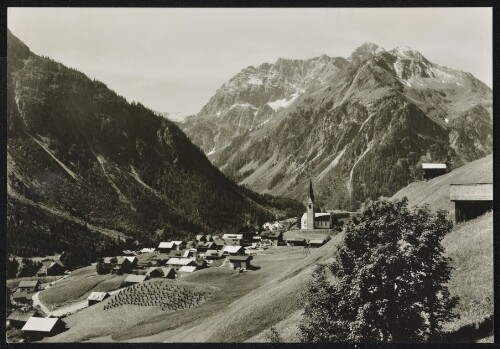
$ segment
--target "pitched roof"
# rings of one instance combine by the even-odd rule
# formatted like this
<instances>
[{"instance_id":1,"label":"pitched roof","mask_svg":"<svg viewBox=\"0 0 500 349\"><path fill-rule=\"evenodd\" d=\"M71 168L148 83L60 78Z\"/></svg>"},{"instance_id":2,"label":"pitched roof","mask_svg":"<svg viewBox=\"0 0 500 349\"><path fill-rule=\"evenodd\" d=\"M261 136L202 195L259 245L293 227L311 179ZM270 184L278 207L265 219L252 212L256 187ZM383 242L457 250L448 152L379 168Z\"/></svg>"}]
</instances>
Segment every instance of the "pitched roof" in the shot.
<instances>
[{"instance_id":1,"label":"pitched roof","mask_svg":"<svg viewBox=\"0 0 500 349\"><path fill-rule=\"evenodd\" d=\"M142 253L150 253L155 251L155 248L143 248L139 251Z\"/></svg>"},{"instance_id":2,"label":"pitched roof","mask_svg":"<svg viewBox=\"0 0 500 349\"><path fill-rule=\"evenodd\" d=\"M28 294L27 291L17 291L12 294L13 299L28 298Z\"/></svg>"},{"instance_id":3,"label":"pitched roof","mask_svg":"<svg viewBox=\"0 0 500 349\"><path fill-rule=\"evenodd\" d=\"M218 256L218 257L222 256L223 251L221 250L208 250L205 252L205 256Z\"/></svg>"},{"instance_id":4,"label":"pitched roof","mask_svg":"<svg viewBox=\"0 0 500 349\"><path fill-rule=\"evenodd\" d=\"M145 275L140 275L130 274L130 276L129 274L125 280L125 282L135 283L139 283L144 282L147 278L147 276Z\"/></svg>"},{"instance_id":5,"label":"pitched roof","mask_svg":"<svg viewBox=\"0 0 500 349\"><path fill-rule=\"evenodd\" d=\"M323 244L327 241L324 239L311 239L313 240L309 240L309 244Z\"/></svg>"},{"instance_id":6,"label":"pitched roof","mask_svg":"<svg viewBox=\"0 0 500 349\"><path fill-rule=\"evenodd\" d=\"M184 244L184 241L176 240L178 241L171 241L176 245L180 245Z\"/></svg>"},{"instance_id":7,"label":"pitched roof","mask_svg":"<svg viewBox=\"0 0 500 349\"><path fill-rule=\"evenodd\" d=\"M92 292L87 298L87 300L91 300L100 301L104 300L110 294L107 292Z\"/></svg>"},{"instance_id":8,"label":"pitched roof","mask_svg":"<svg viewBox=\"0 0 500 349\"><path fill-rule=\"evenodd\" d=\"M493 200L493 183L471 183L469 184L450 184L450 201L488 201Z\"/></svg>"},{"instance_id":9,"label":"pitched roof","mask_svg":"<svg viewBox=\"0 0 500 349\"><path fill-rule=\"evenodd\" d=\"M223 246L225 247L221 250L224 252L231 253L236 253L240 251L243 247L241 246L231 246L227 245L229 246Z\"/></svg>"},{"instance_id":10,"label":"pitched roof","mask_svg":"<svg viewBox=\"0 0 500 349\"><path fill-rule=\"evenodd\" d=\"M222 238L225 239L243 239L243 234L224 234Z\"/></svg>"},{"instance_id":11,"label":"pitched roof","mask_svg":"<svg viewBox=\"0 0 500 349\"><path fill-rule=\"evenodd\" d=\"M39 281L37 280L25 280L20 282L18 286L20 288L27 288L36 287L39 283Z\"/></svg>"},{"instance_id":12,"label":"pitched roof","mask_svg":"<svg viewBox=\"0 0 500 349\"><path fill-rule=\"evenodd\" d=\"M195 260L192 258L171 258L167 263L167 265L188 265L188 264L193 262Z\"/></svg>"},{"instance_id":13,"label":"pitched roof","mask_svg":"<svg viewBox=\"0 0 500 349\"><path fill-rule=\"evenodd\" d=\"M160 242L160 245L159 243L158 248L174 248L174 242Z\"/></svg>"},{"instance_id":14,"label":"pitched roof","mask_svg":"<svg viewBox=\"0 0 500 349\"><path fill-rule=\"evenodd\" d=\"M123 257L128 260L132 263L135 261L133 260L138 260L137 257L133 256L125 256L127 257Z\"/></svg>"},{"instance_id":15,"label":"pitched roof","mask_svg":"<svg viewBox=\"0 0 500 349\"><path fill-rule=\"evenodd\" d=\"M48 332L50 332L59 320L59 318L50 318L34 317L30 317L25 324L22 329L24 331Z\"/></svg>"},{"instance_id":16,"label":"pitched roof","mask_svg":"<svg viewBox=\"0 0 500 349\"><path fill-rule=\"evenodd\" d=\"M185 272L190 273L196 271L197 267L195 266L182 266L179 270L179 272Z\"/></svg>"},{"instance_id":17,"label":"pitched roof","mask_svg":"<svg viewBox=\"0 0 500 349\"><path fill-rule=\"evenodd\" d=\"M445 169L447 168L446 164L442 163L422 163L422 169Z\"/></svg>"},{"instance_id":18,"label":"pitched roof","mask_svg":"<svg viewBox=\"0 0 500 349\"><path fill-rule=\"evenodd\" d=\"M213 243L216 245L221 246L225 244L223 239L222 239L218 237L213 239Z\"/></svg>"}]
</instances>

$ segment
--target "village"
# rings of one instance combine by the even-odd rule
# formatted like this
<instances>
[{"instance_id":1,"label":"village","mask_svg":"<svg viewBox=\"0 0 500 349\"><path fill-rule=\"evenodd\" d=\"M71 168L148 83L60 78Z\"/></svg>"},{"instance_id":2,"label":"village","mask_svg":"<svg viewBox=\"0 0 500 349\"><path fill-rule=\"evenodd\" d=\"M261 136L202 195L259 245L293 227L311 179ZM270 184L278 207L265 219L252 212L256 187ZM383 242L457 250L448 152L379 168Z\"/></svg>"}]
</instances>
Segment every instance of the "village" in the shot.
<instances>
[{"instance_id":1,"label":"village","mask_svg":"<svg viewBox=\"0 0 500 349\"><path fill-rule=\"evenodd\" d=\"M157 246L143 247L136 250L124 250L120 255L103 257L89 266L69 271L58 258L42 260L40 269L36 273L36 277L21 278L10 298L16 309L6 318L9 331L22 333L23 340L35 341L61 333L68 329L64 321L65 317L100 303L104 303L103 310L113 309L125 304L132 305L153 306L167 312L190 308L210 300L212 291L181 282L189 276L207 269L222 269L232 271L242 275L260 270L259 259L268 254L284 255L288 253L296 259L304 258L311 254L311 250L319 248L342 231L342 227L349 222L354 213L343 211L330 211L322 212L316 208L312 182L310 182L306 210L301 217L266 223L259 227L254 226L249 222L235 233L219 235L199 234L192 240L161 241ZM455 206L455 223L470 220L492 209L492 183L461 183L449 185L449 199ZM65 288L78 287L79 274L97 278L99 282L83 290L76 299L64 299ZM431 180L446 173L446 167L441 164L424 164L422 167L425 181ZM60 299L55 310L53 301L45 302L53 298Z\"/></svg>"}]
</instances>

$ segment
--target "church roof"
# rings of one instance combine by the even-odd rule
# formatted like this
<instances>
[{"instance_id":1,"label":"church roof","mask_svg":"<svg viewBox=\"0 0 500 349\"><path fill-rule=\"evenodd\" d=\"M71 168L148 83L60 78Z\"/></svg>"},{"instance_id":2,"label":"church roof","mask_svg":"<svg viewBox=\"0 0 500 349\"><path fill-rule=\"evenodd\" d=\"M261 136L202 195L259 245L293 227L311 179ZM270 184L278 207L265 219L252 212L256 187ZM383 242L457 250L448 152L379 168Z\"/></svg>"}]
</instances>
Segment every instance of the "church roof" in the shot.
<instances>
[{"instance_id":1,"label":"church roof","mask_svg":"<svg viewBox=\"0 0 500 349\"><path fill-rule=\"evenodd\" d=\"M314 212L315 220L329 220L329 218L331 214L327 212L328 213ZM307 213L303 213L302 218L303 219L307 218Z\"/></svg>"}]
</instances>

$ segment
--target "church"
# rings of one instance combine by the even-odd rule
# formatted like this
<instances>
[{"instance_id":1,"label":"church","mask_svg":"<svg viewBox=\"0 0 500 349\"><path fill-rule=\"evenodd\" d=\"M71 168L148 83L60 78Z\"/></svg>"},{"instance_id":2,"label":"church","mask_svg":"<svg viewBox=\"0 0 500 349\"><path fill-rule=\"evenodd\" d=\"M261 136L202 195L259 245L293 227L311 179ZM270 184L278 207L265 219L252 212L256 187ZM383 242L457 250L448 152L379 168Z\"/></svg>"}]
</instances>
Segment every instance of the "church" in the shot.
<instances>
[{"instance_id":1,"label":"church","mask_svg":"<svg viewBox=\"0 0 500 349\"><path fill-rule=\"evenodd\" d=\"M314 212L315 208L314 200L314 196L312 182L310 179L309 194L307 205L307 211L302 215L301 222L301 230L328 229L333 229L333 218L331 213Z\"/></svg>"}]
</instances>

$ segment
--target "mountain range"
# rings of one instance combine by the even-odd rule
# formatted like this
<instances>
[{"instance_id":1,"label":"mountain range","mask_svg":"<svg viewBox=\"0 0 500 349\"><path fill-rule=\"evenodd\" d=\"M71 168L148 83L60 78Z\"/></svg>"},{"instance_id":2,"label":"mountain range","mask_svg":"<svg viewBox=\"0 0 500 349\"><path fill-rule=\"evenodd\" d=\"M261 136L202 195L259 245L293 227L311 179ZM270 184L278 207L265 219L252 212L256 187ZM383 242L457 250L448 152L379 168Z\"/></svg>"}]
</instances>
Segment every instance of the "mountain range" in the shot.
<instances>
[{"instance_id":1,"label":"mountain range","mask_svg":"<svg viewBox=\"0 0 500 349\"><path fill-rule=\"evenodd\" d=\"M243 226L249 220L262 223L266 220L299 212L303 209L297 201L257 194L237 185L223 175L174 123L138 103L129 103L100 82L50 59L35 54L9 31L8 35L7 164L8 181L7 238L9 242L9 252L23 256L47 254L78 249L97 255L122 240L136 240L142 244L154 244L158 239L187 238L201 232L230 232Z\"/></svg>"},{"instance_id":2,"label":"mountain range","mask_svg":"<svg viewBox=\"0 0 500 349\"><path fill-rule=\"evenodd\" d=\"M321 56L306 60L280 58L274 64L264 63L257 67L247 67L219 88L197 115L189 117L180 125L189 138L205 152L213 163L232 179L258 192L286 196L302 200L306 198L307 182L311 177L319 195L319 204L331 208L356 209L367 200L390 196L406 185L421 178L420 165L424 162L445 162L450 170L492 153L492 90L471 74L432 63L420 53L408 47L398 47L388 51L372 43L366 43L356 49L348 58Z\"/></svg>"}]
</instances>

